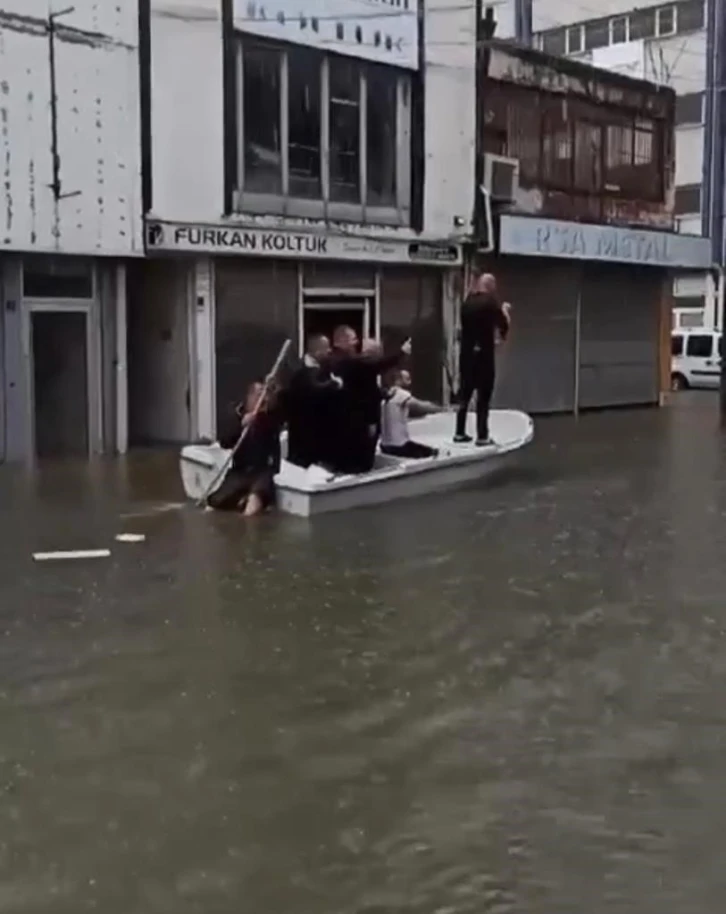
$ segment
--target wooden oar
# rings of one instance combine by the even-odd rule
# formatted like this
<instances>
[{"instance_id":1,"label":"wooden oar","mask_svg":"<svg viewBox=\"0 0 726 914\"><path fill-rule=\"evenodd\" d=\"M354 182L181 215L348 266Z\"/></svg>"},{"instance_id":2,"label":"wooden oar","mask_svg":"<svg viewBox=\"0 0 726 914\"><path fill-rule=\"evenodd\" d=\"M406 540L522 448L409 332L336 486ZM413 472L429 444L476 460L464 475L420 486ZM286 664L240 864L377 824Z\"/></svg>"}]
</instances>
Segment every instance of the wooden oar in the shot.
<instances>
[{"instance_id":1,"label":"wooden oar","mask_svg":"<svg viewBox=\"0 0 726 914\"><path fill-rule=\"evenodd\" d=\"M269 374L266 378L261 392L250 415L249 421L245 424L237 441L221 468L214 477L202 496L197 503L198 508L206 504L209 495L214 491L219 481L227 474L236 453L242 444L257 414L261 408L269 392L270 386L276 377L292 343L292 339L286 339Z\"/></svg>"}]
</instances>

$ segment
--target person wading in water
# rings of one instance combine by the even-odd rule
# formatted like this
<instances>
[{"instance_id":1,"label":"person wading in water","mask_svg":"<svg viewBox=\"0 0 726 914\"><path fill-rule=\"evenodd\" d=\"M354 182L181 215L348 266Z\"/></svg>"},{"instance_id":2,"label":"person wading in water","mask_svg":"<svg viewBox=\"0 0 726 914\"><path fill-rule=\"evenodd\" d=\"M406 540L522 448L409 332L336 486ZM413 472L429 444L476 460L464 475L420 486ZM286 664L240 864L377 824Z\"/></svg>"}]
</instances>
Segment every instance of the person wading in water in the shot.
<instances>
[{"instance_id":1,"label":"person wading in water","mask_svg":"<svg viewBox=\"0 0 726 914\"><path fill-rule=\"evenodd\" d=\"M495 349L498 339L504 342L510 329L509 304L502 305L498 297L496 279L492 274L484 273L476 279L469 294L462 304L459 366L460 380L454 441L461 443L473 441L466 429L468 409L472 396L476 392L476 445L481 446L492 444L489 427L489 410L495 382Z\"/></svg>"},{"instance_id":2,"label":"person wading in water","mask_svg":"<svg viewBox=\"0 0 726 914\"><path fill-rule=\"evenodd\" d=\"M264 385L258 381L249 386L244 403L236 411L242 424L220 438L221 447L231 449L237 444L241 429L247 428L246 435L234 454L231 466L221 485L208 499L208 506L216 510L231 511L242 511L247 517L259 514L275 502L274 476L279 472L281 460L280 436L281 428L281 418L275 403L274 394L270 391L255 414L255 408L264 389Z\"/></svg>"}]
</instances>

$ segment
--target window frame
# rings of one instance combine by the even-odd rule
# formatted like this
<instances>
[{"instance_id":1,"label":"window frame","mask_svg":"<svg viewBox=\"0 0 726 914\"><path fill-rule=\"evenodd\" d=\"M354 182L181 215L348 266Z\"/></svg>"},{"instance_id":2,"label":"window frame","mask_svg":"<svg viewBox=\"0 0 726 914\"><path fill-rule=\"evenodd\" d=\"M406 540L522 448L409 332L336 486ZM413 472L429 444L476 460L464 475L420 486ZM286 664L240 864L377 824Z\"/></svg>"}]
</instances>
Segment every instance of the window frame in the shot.
<instances>
[{"instance_id":1,"label":"window frame","mask_svg":"<svg viewBox=\"0 0 726 914\"><path fill-rule=\"evenodd\" d=\"M610 46L628 43L630 40L630 17L627 13L623 15L616 15L609 19L608 27L609 29L609 44ZM615 41L613 36L615 23L624 21L625 27L625 38L621 41Z\"/></svg>"},{"instance_id":2,"label":"window frame","mask_svg":"<svg viewBox=\"0 0 726 914\"><path fill-rule=\"evenodd\" d=\"M577 54L585 53L585 40L584 23L571 25L566 27L565 36L565 52L567 56ZM571 40L570 36L575 33L579 34L579 47L573 50L571 44Z\"/></svg>"},{"instance_id":3,"label":"window frame","mask_svg":"<svg viewBox=\"0 0 726 914\"><path fill-rule=\"evenodd\" d=\"M691 358L703 358L708 359L713 357L715 346L715 335L707 332L694 332L688 334L685 341L684 352L684 356ZM709 351L704 354L695 354L690 351L691 343L696 339L701 340L705 339L709 341Z\"/></svg>"},{"instance_id":4,"label":"window frame","mask_svg":"<svg viewBox=\"0 0 726 914\"><path fill-rule=\"evenodd\" d=\"M330 201L330 122L329 65L332 54L320 50L320 146L321 194L319 199L292 197L289 192L288 48L283 44L248 38L236 32L235 61L236 100L235 104L237 156L236 183L233 204L235 212L288 216L298 218L396 226L409 226L411 222L411 173L412 163L411 74L397 68L390 68L396 75L396 202L394 206L371 205L367 201L367 97L366 60L354 58L360 66L359 156L361 203ZM246 40L249 47L266 48L280 54L280 95L281 191L280 195L245 190L244 53Z\"/></svg>"},{"instance_id":5,"label":"window frame","mask_svg":"<svg viewBox=\"0 0 726 914\"><path fill-rule=\"evenodd\" d=\"M656 38L672 37L678 33L678 27L677 4L668 4L657 8L656 13ZM663 13L668 10L672 11L673 20L673 25L671 31L664 31L661 26L661 18Z\"/></svg>"}]
</instances>

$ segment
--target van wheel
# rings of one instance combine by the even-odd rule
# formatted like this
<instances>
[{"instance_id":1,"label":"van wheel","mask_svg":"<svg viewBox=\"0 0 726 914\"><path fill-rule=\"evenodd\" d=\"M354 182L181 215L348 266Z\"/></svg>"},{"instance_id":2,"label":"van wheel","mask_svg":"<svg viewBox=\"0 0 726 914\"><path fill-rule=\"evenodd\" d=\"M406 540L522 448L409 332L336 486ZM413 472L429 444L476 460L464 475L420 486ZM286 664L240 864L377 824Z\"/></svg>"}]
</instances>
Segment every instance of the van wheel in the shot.
<instances>
[{"instance_id":1,"label":"van wheel","mask_svg":"<svg viewBox=\"0 0 726 914\"><path fill-rule=\"evenodd\" d=\"M687 379L681 374L673 374L671 378L671 391L682 391L688 389L689 385Z\"/></svg>"}]
</instances>

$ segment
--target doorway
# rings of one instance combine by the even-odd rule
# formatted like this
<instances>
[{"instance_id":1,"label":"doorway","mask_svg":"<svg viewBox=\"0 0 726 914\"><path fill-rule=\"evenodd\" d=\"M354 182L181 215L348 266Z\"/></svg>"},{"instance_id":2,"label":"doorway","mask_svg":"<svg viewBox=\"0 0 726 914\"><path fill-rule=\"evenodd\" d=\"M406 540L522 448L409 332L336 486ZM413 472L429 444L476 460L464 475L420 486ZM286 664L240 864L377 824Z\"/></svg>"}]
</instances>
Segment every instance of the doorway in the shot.
<instances>
[{"instance_id":1,"label":"doorway","mask_svg":"<svg viewBox=\"0 0 726 914\"><path fill-rule=\"evenodd\" d=\"M31 397L32 429L35 456L42 458L54 458L70 456L87 456L90 450L89 407L89 318L86 310L30 310Z\"/></svg>"},{"instance_id":2,"label":"doorway","mask_svg":"<svg viewBox=\"0 0 726 914\"><path fill-rule=\"evenodd\" d=\"M304 350L306 341L311 334L324 334L332 341L335 329L342 325L348 325L355 330L360 340L372 336L378 336L370 299L358 297L354 299L343 296L338 297L334 293L323 296L304 294L300 324L300 355Z\"/></svg>"},{"instance_id":3,"label":"doorway","mask_svg":"<svg viewBox=\"0 0 726 914\"><path fill-rule=\"evenodd\" d=\"M188 264L171 260L149 260L132 264L127 270L127 340L129 443L132 447L176 444L188 441L192 436L192 394L190 320L190 274Z\"/></svg>"}]
</instances>

